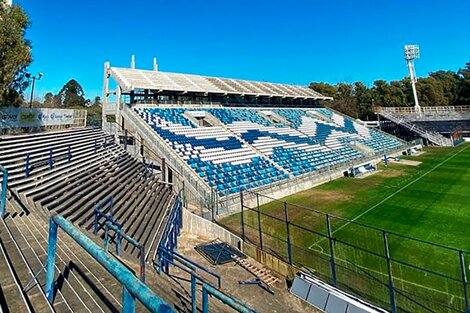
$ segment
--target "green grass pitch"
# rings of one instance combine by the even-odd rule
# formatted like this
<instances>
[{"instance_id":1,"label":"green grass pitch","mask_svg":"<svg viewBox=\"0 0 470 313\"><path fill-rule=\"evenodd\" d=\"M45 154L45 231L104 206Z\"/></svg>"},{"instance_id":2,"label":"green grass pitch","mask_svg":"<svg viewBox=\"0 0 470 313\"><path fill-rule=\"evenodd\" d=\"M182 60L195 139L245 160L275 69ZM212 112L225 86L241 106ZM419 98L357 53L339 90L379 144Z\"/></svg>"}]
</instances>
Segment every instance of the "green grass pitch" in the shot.
<instances>
[{"instance_id":1,"label":"green grass pitch","mask_svg":"<svg viewBox=\"0 0 470 313\"><path fill-rule=\"evenodd\" d=\"M282 199L290 203L311 208L391 232L464 250L470 251L470 144L466 143L453 148L441 148L427 147L422 155L407 157L408 159L422 162L418 167L393 163L386 167L381 164L376 174L363 178L341 178ZM463 305L463 290L458 252L393 235L388 236L390 251L392 259L393 282L398 291L397 302L401 312L421 311L458 312ZM337 240L334 249L338 265L339 284L360 295L375 301L386 307L388 299L386 267L382 232L332 217L331 223L334 236ZM329 279L329 240L310 232L326 233L326 225L324 217L311 211L291 206L288 211L291 222L299 227L291 226L290 230L295 263L308 266L325 279ZM285 224L264 215L261 220L265 246L272 246L272 250L282 256L286 255L285 243L286 231ZM245 216L247 235L257 242L257 214L249 211ZM284 206L278 201L261 206L262 212L281 219L284 215ZM235 214L220 221L230 229L240 233L240 214ZM470 256L463 252L466 267L469 272ZM429 310L420 308L425 301Z\"/></svg>"}]
</instances>

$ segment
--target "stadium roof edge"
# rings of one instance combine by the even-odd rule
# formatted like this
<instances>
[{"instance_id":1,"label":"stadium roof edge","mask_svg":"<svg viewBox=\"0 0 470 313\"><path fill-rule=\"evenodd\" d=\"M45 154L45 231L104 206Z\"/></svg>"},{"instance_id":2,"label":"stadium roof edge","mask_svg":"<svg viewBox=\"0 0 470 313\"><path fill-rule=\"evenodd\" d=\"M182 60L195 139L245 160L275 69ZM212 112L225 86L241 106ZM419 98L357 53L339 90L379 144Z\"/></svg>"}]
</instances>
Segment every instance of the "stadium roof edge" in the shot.
<instances>
[{"instance_id":1,"label":"stadium roof edge","mask_svg":"<svg viewBox=\"0 0 470 313\"><path fill-rule=\"evenodd\" d=\"M321 94L308 87L290 84L285 84L236 79L189 74L138 69L117 67L107 67L107 74L112 77L120 86L124 92L129 92L140 89L151 90L158 92L163 92L167 91L172 92L214 94L248 96L259 97L274 97L298 99L325 100L332 100L332 98Z\"/></svg>"}]
</instances>

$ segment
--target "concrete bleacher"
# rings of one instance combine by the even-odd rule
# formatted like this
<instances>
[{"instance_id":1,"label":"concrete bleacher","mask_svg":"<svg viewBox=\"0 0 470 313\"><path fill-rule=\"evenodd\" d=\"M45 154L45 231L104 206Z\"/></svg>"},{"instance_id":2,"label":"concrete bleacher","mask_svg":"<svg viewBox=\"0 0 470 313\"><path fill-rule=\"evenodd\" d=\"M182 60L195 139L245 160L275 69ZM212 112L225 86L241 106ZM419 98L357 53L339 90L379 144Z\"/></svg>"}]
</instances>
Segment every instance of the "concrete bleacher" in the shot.
<instances>
[{"instance_id":1,"label":"concrete bleacher","mask_svg":"<svg viewBox=\"0 0 470 313\"><path fill-rule=\"evenodd\" d=\"M174 194L171 186L161 182L156 176L149 175L148 171L144 164L131 156L116 143L113 136L106 135L103 131L95 129L75 129L67 131L4 137L0 137L0 162L9 172L8 186L11 192L23 205L26 210L35 210L58 213L87 230L92 230L94 219L94 210L101 200L109 196L113 196L113 218L123 225L123 230L145 245L150 254L154 252L158 243L158 233L163 230L163 222L167 216ZM30 156L29 167L29 176L26 175L26 155ZM52 169L49 163L52 148ZM105 208L103 213L110 213L109 208Z\"/></svg>"},{"instance_id":2,"label":"concrete bleacher","mask_svg":"<svg viewBox=\"0 0 470 313\"><path fill-rule=\"evenodd\" d=\"M145 245L146 259L151 260L155 254L175 197L172 187L150 173L144 164L131 156L115 142L114 138L97 129L72 129L62 131L0 137L0 162L9 172L8 186L9 192L5 219L0 220L0 296L2 300L1 310L13 312L113 312L122 310L122 289L112 276L70 238L60 236L56 260L57 290L52 307L46 299L42 289L45 279L44 268L47 256L49 213L54 212L60 214L79 226L91 238L102 245L104 219L100 218L98 235L93 234L95 207L106 197L113 196L112 216L115 220L122 224L122 230L141 244ZM122 252L131 266L132 262L138 263L139 251L123 241ZM29 175L26 175L26 155L29 155ZM110 207L104 207L102 211L110 215ZM116 238L112 234L111 243L114 247ZM143 311L142 304L137 304L138 311ZM52 149L52 169L49 163Z\"/></svg>"}]
</instances>

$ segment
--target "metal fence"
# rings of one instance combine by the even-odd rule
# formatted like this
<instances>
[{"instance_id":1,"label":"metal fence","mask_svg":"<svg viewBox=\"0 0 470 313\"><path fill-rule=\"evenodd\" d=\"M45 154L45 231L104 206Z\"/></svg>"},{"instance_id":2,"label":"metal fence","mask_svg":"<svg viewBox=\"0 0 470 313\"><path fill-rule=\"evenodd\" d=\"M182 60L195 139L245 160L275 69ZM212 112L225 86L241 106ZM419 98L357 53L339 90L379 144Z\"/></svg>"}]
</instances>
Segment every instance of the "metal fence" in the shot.
<instances>
[{"instance_id":1,"label":"metal fence","mask_svg":"<svg viewBox=\"0 0 470 313\"><path fill-rule=\"evenodd\" d=\"M469 268L469 252L409 237L366 225L359 222L278 200L256 193L245 191L240 193L241 210L240 219L225 226L242 237L244 241L249 242L291 264L309 269L316 275L343 290L365 299L393 312L407 312L411 313L428 312L442 313L469 312L468 294L469 290L465 271ZM269 211L257 205L247 205L243 201L245 197L257 197L255 203L267 202L263 198L269 198Z\"/></svg>"}]
</instances>

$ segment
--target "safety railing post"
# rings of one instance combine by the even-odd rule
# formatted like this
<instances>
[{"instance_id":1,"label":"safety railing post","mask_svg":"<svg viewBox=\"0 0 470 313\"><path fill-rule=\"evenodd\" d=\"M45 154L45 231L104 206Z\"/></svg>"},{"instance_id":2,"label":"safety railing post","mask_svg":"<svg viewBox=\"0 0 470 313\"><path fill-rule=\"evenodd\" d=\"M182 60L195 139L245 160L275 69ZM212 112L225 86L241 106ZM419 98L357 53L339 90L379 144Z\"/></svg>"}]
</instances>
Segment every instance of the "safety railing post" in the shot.
<instances>
[{"instance_id":1,"label":"safety railing post","mask_svg":"<svg viewBox=\"0 0 470 313\"><path fill-rule=\"evenodd\" d=\"M52 170L53 166L53 148L50 148L49 153L49 169Z\"/></svg>"},{"instance_id":2,"label":"safety railing post","mask_svg":"<svg viewBox=\"0 0 470 313\"><path fill-rule=\"evenodd\" d=\"M30 168L29 163L30 165L30 154L28 154L30 153L26 154L25 167L25 175L27 179L29 176L29 172Z\"/></svg>"},{"instance_id":3,"label":"safety railing post","mask_svg":"<svg viewBox=\"0 0 470 313\"><path fill-rule=\"evenodd\" d=\"M392 313L396 313L397 312L394 287L393 281L393 277L391 264L391 260L389 247L388 242L388 236L387 234L384 230L383 232L384 248L386 260L387 261L388 281L389 294L391 311Z\"/></svg>"},{"instance_id":4,"label":"safety railing post","mask_svg":"<svg viewBox=\"0 0 470 313\"><path fill-rule=\"evenodd\" d=\"M68 162L71 162L72 157L71 152L71 148L69 144L68 147L67 154Z\"/></svg>"},{"instance_id":5,"label":"safety railing post","mask_svg":"<svg viewBox=\"0 0 470 313\"><path fill-rule=\"evenodd\" d=\"M8 172L5 168L1 167L0 166L0 170L2 171L2 182L0 198L0 214L1 218L4 218L6 214L6 199L8 179Z\"/></svg>"},{"instance_id":6,"label":"safety railing post","mask_svg":"<svg viewBox=\"0 0 470 313\"><path fill-rule=\"evenodd\" d=\"M52 304L54 297L54 290L55 282L54 284L55 268L55 259L57 239L58 226L51 217L49 224L49 230L48 247L48 251L46 265L46 278L45 291L47 299Z\"/></svg>"},{"instance_id":7,"label":"safety railing post","mask_svg":"<svg viewBox=\"0 0 470 313\"><path fill-rule=\"evenodd\" d=\"M192 313L197 313L197 303L196 286L196 277L194 273L195 272L191 272L191 297L192 309Z\"/></svg>"},{"instance_id":8,"label":"safety railing post","mask_svg":"<svg viewBox=\"0 0 470 313\"><path fill-rule=\"evenodd\" d=\"M259 195L257 192L256 196L257 204L257 209L258 223L259 239L260 245L260 249L263 250L263 246L262 231L261 215L259 201Z\"/></svg>"},{"instance_id":9,"label":"safety railing post","mask_svg":"<svg viewBox=\"0 0 470 313\"><path fill-rule=\"evenodd\" d=\"M330 258L330 263L332 279L332 283L335 287L337 284L336 265L335 260L334 241L332 235L331 224L330 215L326 213L327 233L328 238L329 242Z\"/></svg>"},{"instance_id":10,"label":"safety railing post","mask_svg":"<svg viewBox=\"0 0 470 313\"><path fill-rule=\"evenodd\" d=\"M204 287L202 290L202 303L203 301L202 308L202 312L204 313L208 313L209 309L208 297L208 293L206 289Z\"/></svg>"},{"instance_id":11,"label":"safety railing post","mask_svg":"<svg viewBox=\"0 0 470 313\"><path fill-rule=\"evenodd\" d=\"M135 297L129 292L127 288L123 286L122 305L122 312L125 313L134 313L135 311Z\"/></svg>"},{"instance_id":12,"label":"safety railing post","mask_svg":"<svg viewBox=\"0 0 470 313\"><path fill-rule=\"evenodd\" d=\"M126 128L124 131L124 148L127 152L127 147L128 133Z\"/></svg>"},{"instance_id":13,"label":"safety railing post","mask_svg":"<svg viewBox=\"0 0 470 313\"><path fill-rule=\"evenodd\" d=\"M470 313L470 306L468 296L468 285L466 273L466 268L465 259L463 251L459 250L459 258L461 270L461 275L462 279L463 289L465 308L465 313Z\"/></svg>"},{"instance_id":14,"label":"safety railing post","mask_svg":"<svg viewBox=\"0 0 470 313\"><path fill-rule=\"evenodd\" d=\"M244 216L244 205L243 192L241 189L240 193L240 197L241 213L241 230L242 234L241 238L244 242L245 240L245 233Z\"/></svg>"},{"instance_id":15,"label":"safety railing post","mask_svg":"<svg viewBox=\"0 0 470 313\"><path fill-rule=\"evenodd\" d=\"M287 249L289 265L290 264L292 265L293 262L292 257L290 231L290 224L288 210L288 206L287 202L284 202L284 209L285 217L286 229Z\"/></svg>"}]
</instances>

